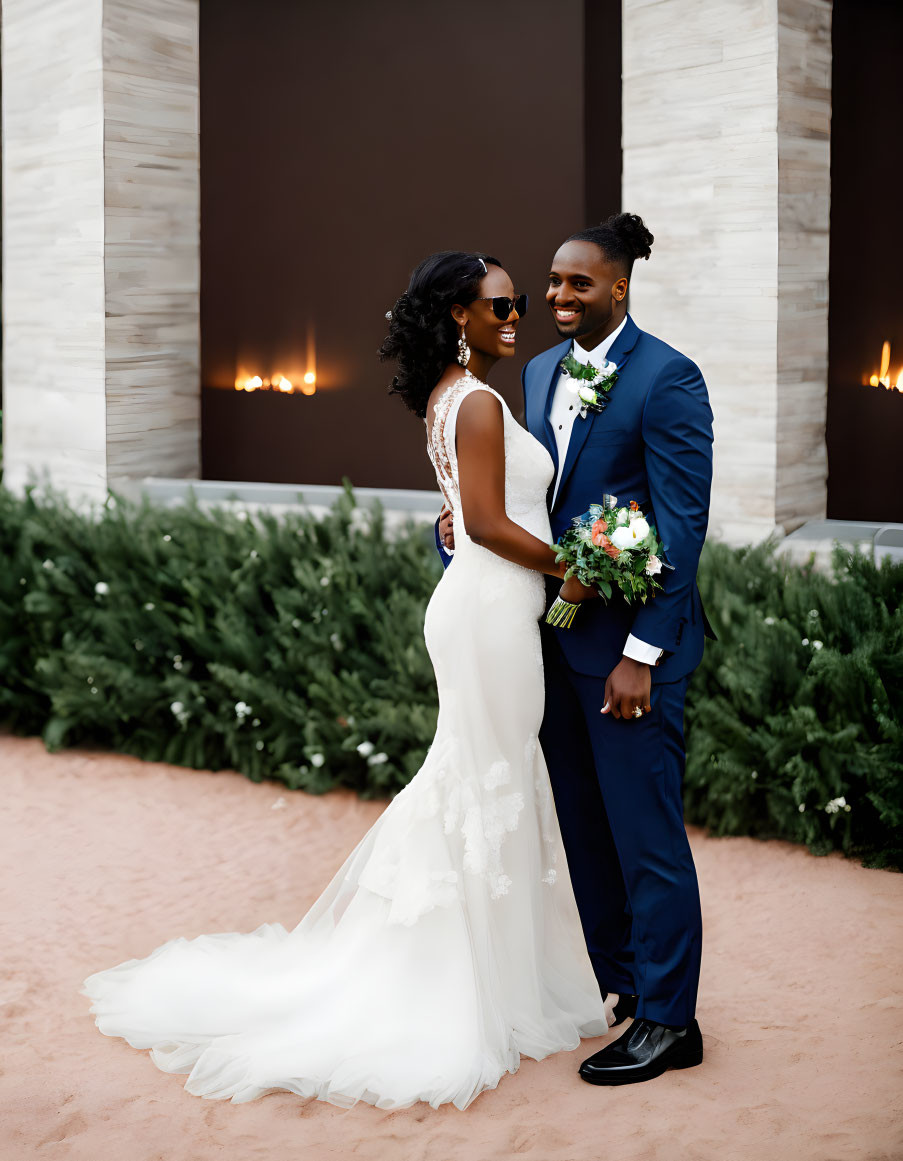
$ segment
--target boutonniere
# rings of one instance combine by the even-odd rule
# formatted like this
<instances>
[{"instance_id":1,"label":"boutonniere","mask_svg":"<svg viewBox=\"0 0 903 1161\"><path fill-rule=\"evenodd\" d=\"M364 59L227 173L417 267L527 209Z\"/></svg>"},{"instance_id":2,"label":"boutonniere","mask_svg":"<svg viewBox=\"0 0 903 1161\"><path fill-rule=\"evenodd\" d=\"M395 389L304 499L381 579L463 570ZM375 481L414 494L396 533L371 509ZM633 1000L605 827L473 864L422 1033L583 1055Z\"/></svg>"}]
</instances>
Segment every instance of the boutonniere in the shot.
<instances>
[{"instance_id":1,"label":"boutonniere","mask_svg":"<svg viewBox=\"0 0 903 1161\"><path fill-rule=\"evenodd\" d=\"M569 353L561 362L560 367L569 377L568 389L577 395L581 404L580 417L585 419L588 412L602 412L608 405L610 392L618 377L618 366L612 361L606 359L598 370L592 363L582 363Z\"/></svg>"}]
</instances>

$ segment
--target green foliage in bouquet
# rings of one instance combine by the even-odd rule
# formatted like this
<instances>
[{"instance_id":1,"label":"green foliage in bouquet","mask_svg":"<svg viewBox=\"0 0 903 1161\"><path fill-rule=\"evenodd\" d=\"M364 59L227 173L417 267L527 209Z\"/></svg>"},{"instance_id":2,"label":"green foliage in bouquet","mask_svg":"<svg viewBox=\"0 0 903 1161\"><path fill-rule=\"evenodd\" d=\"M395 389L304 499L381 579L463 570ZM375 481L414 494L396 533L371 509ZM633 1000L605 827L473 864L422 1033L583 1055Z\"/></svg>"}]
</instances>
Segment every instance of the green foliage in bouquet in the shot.
<instances>
[{"instance_id":1,"label":"green foliage in bouquet","mask_svg":"<svg viewBox=\"0 0 903 1161\"><path fill-rule=\"evenodd\" d=\"M386 796L407 783L421 764L436 724L435 684L422 637L424 607L442 570L428 535L420 529L389 537L380 511L358 509L349 490L323 520L301 513L280 517L135 506L113 498L95 520L58 502L16 498L0 488L0 669L0 721L21 732L42 733L48 748L83 743L196 768L234 768L256 781L268 776L314 792L345 785L365 796Z\"/></svg>"},{"instance_id":2,"label":"green foliage in bouquet","mask_svg":"<svg viewBox=\"0 0 903 1161\"><path fill-rule=\"evenodd\" d=\"M704 551L699 577L704 603L720 640L707 643L705 658L691 682L687 706L688 764L684 788L687 819L720 834L779 837L805 843L818 855L838 848L875 866L903 866L903 565L885 562L879 570L869 557L836 549L830 575L788 564L775 556L771 545L738 550L710 543Z\"/></svg>"}]
</instances>

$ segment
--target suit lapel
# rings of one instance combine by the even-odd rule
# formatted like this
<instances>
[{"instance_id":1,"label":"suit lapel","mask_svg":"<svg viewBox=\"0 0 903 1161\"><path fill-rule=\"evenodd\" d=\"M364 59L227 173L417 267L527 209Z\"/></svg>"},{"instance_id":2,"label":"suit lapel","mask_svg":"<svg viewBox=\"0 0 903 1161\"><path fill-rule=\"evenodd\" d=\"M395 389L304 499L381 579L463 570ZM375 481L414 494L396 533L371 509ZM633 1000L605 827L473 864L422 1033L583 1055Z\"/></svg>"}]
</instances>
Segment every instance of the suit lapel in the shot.
<instances>
[{"instance_id":1,"label":"suit lapel","mask_svg":"<svg viewBox=\"0 0 903 1161\"><path fill-rule=\"evenodd\" d=\"M591 413L584 419L577 417L573 425L564 466L558 486L555 506L557 506L564 492L566 482L586 441L589 432L595 423L605 424L607 412ZM628 313L624 328L606 357L618 365L619 380L622 375L630 354L641 332ZM618 392L619 386L617 380L613 388L613 393ZM594 362L590 354L590 363Z\"/></svg>"},{"instance_id":2,"label":"suit lapel","mask_svg":"<svg viewBox=\"0 0 903 1161\"><path fill-rule=\"evenodd\" d=\"M555 388L560 374L560 362L572 346L569 340L540 354L534 362L533 383L527 402L528 412L527 426L535 436L540 439L551 455L557 477L558 465L557 445L550 419L550 411Z\"/></svg>"}]
</instances>

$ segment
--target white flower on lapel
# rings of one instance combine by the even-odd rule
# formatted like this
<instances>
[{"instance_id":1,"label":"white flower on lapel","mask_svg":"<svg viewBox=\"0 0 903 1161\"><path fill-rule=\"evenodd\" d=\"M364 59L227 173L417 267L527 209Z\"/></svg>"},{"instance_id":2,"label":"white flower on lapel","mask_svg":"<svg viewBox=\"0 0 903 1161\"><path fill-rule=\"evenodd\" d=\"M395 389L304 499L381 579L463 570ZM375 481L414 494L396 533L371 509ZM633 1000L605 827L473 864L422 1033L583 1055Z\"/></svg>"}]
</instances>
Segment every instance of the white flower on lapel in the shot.
<instances>
[{"instance_id":1,"label":"white flower on lapel","mask_svg":"<svg viewBox=\"0 0 903 1161\"><path fill-rule=\"evenodd\" d=\"M594 389L587 385L582 385L578 387L577 394L582 403L593 404L596 402L596 393Z\"/></svg>"},{"instance_id":2,"label":"white flower on lapel","mask_svg":"<svg viewBox=\"0 0 903 1161\"><path fill-rule=\"evenodd\" d=\"M645 568L646 574L652 576L659 574L662 570L662 565L660 560L655 554L651 554Z\"/></svg>"}]
</instances>

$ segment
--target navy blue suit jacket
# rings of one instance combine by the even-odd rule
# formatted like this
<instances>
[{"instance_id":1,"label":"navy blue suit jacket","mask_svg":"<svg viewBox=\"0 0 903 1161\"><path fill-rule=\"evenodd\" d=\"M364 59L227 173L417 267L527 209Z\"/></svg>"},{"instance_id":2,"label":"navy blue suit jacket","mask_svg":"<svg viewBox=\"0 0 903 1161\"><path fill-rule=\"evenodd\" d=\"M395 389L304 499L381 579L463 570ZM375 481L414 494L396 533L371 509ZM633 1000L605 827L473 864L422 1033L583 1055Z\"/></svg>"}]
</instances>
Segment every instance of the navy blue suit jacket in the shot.
<instances>
[{"instance_id":1,"label":"navy blue suit jacket","mask_svg":"<svg viewBox=\"0 0 903 1161\"><path fill-rule=\"evenodd\" d=\"M555 629L569 665L578 672L606 677L618 662L629 633L666 652L653 674L655 682L677 681L699 665L708 626L696 583L697 566L707 529L712 471L712 414L702 373L690 359L651 335L640 330L628 314L624 328L607 355L619 368L607 410L575 419L557 495L550 512L553 540L564 532L573 517L584 513L606 493L615 495L622 506L634 499L659 532L667 567L659 577L665 589L644 605L630 605L617 594L606 606L601 600L586 603L570 629ZM572 346L567 340L531 360L522 371L527 429L547 447L558 469L557 445L548 415L560 371L560 362ZM549 577L550 598L557 592L559 582Z\"/></svg>"},{"instance_id":2,"label":"navy blue suit jacket","mask_svg":"<svg viewBox=\"0 0 903 1161\"><path fill-rule=\"evenodd\" d=\"M712 468L712 414L703 375L692 361L655 337L640 330L628 314L626 324L607 355L619 368L607 410L575 419L561 481L550 514L553 540L557 540L573 518L610 493L624 506L634 499L658 531L668 568L658 577L665 589L644 605L630 605L617 594L607 605L600 600L585 603L570 629L542 628L557 635L568 664L578 672L605 678L619 661L629 633L666 652L652 672L654 682L676 681L690 673L701 661L705 634L711 634L696 584L697 565L707 530ZM558 472L557 445L549 418L552 397L560 374L560 363L571 347L570 339L538 355L523 368L526 428L547 447ZM547 576L549 603L556 597L561 582ZM453 558L443 551L436 534L437 547L446 567Z\"/></svg>"}]
</instances>

